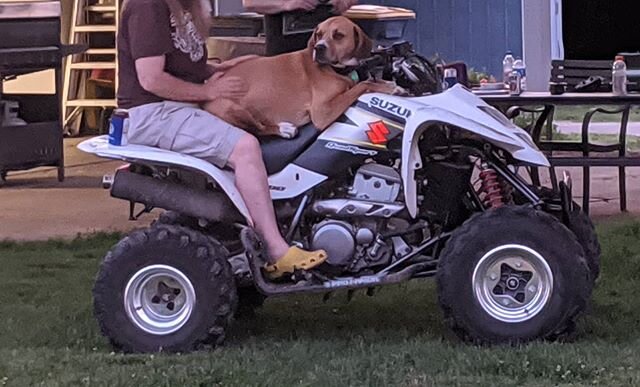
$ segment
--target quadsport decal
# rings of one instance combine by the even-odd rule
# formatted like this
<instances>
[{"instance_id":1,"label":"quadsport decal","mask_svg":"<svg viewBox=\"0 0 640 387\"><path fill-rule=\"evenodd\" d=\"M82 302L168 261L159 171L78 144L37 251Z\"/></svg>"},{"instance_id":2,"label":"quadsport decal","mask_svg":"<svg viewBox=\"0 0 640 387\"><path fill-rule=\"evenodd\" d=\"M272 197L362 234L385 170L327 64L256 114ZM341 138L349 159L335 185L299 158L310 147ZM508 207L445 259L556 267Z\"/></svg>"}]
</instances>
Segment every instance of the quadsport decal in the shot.
<instances>
[{"instance_id":1,"label":"quadsport decal","mask_svg":"<svg viewBox=\"0 0 640 387\"><path fill-rule=\"evenodd\" d=\"M377 155L379 153L377 151L361 148L353 145L336 143L337 142L328 142L325 146L325 148L338 151L350 153L354 155L358 155L373 156Z\"/></svg>"}]
</instances>

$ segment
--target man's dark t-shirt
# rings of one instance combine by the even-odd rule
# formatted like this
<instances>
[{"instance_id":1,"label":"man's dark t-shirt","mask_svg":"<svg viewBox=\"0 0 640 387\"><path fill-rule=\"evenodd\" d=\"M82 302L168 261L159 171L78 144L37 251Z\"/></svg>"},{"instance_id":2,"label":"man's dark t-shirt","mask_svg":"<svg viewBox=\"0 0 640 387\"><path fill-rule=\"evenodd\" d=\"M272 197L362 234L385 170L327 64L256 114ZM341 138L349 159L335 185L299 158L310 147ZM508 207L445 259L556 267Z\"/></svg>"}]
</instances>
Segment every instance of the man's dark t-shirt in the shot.
<instances>
[{"instance_id":1,"label":"man's dark t-shirt","mask_svg":"<svg viewBox=\"0 0 640 387\"><path fill-rule=\"evenodd\" d=\"M184 19L184 27L176 28L176 18L172 15L168 6L164 0L128 0L122 12L118 37L119 83L117 100L119 108L127 109L146 104L165 100L147 91L141 86L137 76L135 65L135 60L146 57L166 56L165 71L176 77L189 82L202 83L213 74L207 63L207 51L205 41L199 34L191 19L191 15L187 12L180 16Z\"/></svg>"}]
</instances>

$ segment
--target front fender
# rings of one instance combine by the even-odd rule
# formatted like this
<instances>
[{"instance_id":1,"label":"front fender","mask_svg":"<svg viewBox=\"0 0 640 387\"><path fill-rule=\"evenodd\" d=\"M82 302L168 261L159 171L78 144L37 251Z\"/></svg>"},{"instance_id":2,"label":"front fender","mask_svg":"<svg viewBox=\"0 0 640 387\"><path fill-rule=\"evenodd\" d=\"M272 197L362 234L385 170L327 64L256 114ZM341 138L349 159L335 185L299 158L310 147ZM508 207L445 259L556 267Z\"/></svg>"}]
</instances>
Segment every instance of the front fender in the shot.
<instances>
[{"instance_id":1,"label":"front fender","mask_svg":"<svg viewBox=\"0 0 640 387\"><path fill-rule=\"evenodd\" d=\"M471 118L457 114L448 109L441 108L436 106L424 106L416 110L407 121L402 142L402 155L401 176L403 180L406 204L409 214L414 218L417 214L417 189L415 179L415 171L422 168L422 158L418 147L419 139L424 132L435 125L450 125L475 134L510 153L514 158L534 166L546 167L550 165L543 153L539 151L527 133L519 128L507 127L487 114L481 120L473 116L479 112L471 112ZM481 113L483 112L476 108Z\"/></svg>"}]
</instances>

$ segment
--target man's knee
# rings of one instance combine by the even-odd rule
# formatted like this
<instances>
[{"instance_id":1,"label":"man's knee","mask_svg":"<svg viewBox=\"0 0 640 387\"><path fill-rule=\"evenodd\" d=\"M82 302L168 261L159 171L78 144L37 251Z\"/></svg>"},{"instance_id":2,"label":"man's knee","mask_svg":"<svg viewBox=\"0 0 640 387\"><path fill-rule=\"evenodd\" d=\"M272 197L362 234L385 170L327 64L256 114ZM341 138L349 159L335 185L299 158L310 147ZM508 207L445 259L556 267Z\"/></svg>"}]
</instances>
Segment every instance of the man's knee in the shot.
<instances>
[{"instance_id":1,"label":"man's knee","mask_svg":"<svg viewBox=\"0 0 640 387\"><path fill-rule=\"evenodd\" d=\"M247 133L240 138L236 144L232 152L229 160L231 167L235 169L237 165L248 164L252 164L256 162L262 162L262 156L260 144L256 137Z\"/></svg>"}]
</instances>

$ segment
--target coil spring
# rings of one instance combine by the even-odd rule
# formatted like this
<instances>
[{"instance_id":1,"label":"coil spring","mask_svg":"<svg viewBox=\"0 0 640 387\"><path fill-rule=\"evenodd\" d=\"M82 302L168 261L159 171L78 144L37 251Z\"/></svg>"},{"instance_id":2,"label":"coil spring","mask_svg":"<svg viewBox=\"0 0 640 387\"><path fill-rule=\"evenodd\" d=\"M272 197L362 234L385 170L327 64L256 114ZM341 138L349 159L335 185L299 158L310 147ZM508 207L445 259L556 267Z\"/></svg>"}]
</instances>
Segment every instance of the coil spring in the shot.
<instances>
[{"instance_id":1,"label":"coil spring","mask_svg":"<svg viewBox=\"0 0 640 387\"><path fill-rule=\"evenodd\" d=\"M483 165L479 176L481 180L481 192L485 194L482 200L486 208L498 208L504 206L504 201L503 188L498 178L498 174L494 169L487 166L488 165Z\"/></svg>"}]
</instances>

